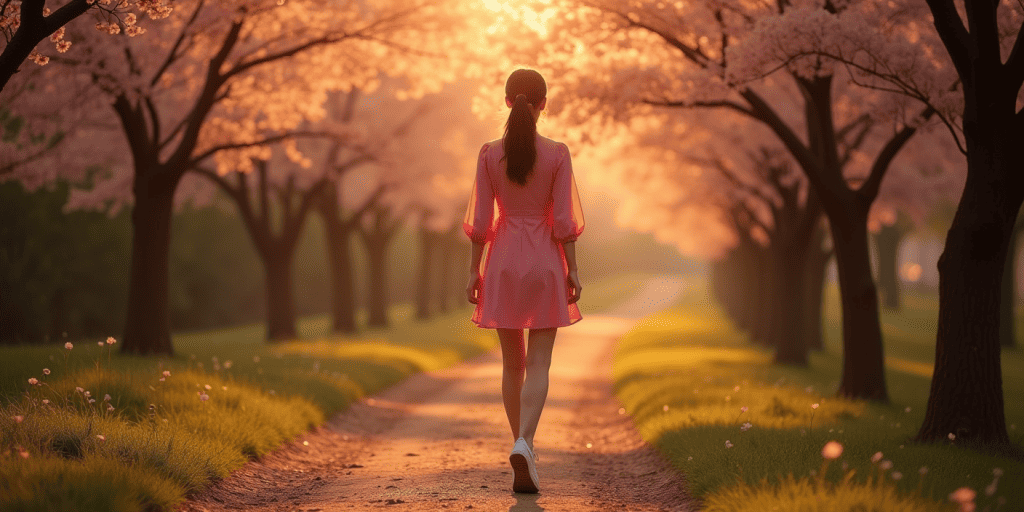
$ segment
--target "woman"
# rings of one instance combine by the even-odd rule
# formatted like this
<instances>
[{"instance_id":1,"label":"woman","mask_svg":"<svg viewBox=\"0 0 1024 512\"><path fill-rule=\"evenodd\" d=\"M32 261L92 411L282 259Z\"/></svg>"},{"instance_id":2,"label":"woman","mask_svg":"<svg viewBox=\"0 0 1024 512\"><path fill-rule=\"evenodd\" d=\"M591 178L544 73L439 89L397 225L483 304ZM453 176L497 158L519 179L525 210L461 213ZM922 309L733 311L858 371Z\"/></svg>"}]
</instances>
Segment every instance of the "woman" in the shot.
<instances>
[{"instance_id":1,"label":"woman","mask_svg":"<svg viewBox=\"0 0 1024 512\"><path fill-rule=\"evenodd\" d=\"M498 329L503 359L502 396L514 443L509 459L514 471L513 491L535 493L540 491L533 449L536 430L548 391L548 371L557 328L575 323L582 318L577 305L582 287L578 279L574 242L585 227L567 146L537 134L536 121L546 104L546 84L539 72L522 68L512 73L505 84L506 105L511 109L502 139L484 144L480 152L473 193L464 217L464 231L474 243L467 299L477 306L471 320L480 327ZM524 329L529 329L528 350L524 345ZM493 219L495 199L498 207L497 218Z\"/></svg>"}]
</instances>

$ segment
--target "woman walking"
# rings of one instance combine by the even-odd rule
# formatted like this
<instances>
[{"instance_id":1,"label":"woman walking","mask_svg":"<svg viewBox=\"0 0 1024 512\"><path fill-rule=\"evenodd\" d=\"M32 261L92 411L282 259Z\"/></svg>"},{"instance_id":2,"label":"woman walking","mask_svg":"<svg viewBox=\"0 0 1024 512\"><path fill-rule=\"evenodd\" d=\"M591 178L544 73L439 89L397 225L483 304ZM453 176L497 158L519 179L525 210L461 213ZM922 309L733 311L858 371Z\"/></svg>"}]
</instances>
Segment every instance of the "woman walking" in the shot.
<instances>
[{"instance_id":1,"label":"woman walking","mask_svg":"<svg viewBox=\"0 0 1024 512\"><path fill-rule=\"evenodd\" d=\"M462 226L473 244L468 300L477 306L471 319L480 327L497 329L503 356L502 396L514 443L509 459L514 471L513 491L539 493L533 440L548 391L548 371L557 328L573 324L582 318L576 304L582 291L577 272L574 242L584 229L584 221L567 146L537 134L536 121L546 104L546 82L537 71L520 68L510 75L505 85L506 105L511 109L503 138L484 144L479 154L476 178ZM524 328L529 330L528 345L524 338ZM495 200L498 216L494 218Z\"/></svg>"}]
</instances>

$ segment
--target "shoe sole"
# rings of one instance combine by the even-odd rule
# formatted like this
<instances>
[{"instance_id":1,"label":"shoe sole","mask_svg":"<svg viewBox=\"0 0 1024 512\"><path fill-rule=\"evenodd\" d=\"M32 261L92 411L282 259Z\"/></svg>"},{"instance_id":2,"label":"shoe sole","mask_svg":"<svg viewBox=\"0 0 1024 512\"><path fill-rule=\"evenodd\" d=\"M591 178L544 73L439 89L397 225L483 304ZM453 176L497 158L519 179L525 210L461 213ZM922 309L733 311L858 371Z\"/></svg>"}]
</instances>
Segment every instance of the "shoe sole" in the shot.
<instances>
[{"instance_id":1,"label":"shoe sole","mask_svg":"<svg viewBox=\"0 0 1024 512\"><path fill-rule=\"evenodd\" d=\"M528 459L522 454L514 453L510 455L509 460L514 472L513 491L521 493L538 493L539 489L530 476Z\"/></svg>"}]
</instances>

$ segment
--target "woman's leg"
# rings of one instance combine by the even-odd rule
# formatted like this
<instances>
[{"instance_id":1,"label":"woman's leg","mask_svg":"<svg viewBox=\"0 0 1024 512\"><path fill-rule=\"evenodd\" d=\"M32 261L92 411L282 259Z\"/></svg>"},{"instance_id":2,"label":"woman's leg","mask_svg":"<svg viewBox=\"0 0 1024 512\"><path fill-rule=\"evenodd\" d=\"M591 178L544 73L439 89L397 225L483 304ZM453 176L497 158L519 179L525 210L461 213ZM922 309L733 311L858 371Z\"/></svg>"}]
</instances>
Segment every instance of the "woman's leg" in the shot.
<instances>
[{"instance_id":1,"label":"woman's leg","mask_svg":"<svg viewBox=\"0 0 1024 512\"><path fill-rule=\"evenodd\" d=\"M524 368L525 350L523 329L513 329L497 328L502 350L503 369L502 388L502 396L505 409L512 432L514 441L520 437L520 398L522 391L524 379Z\"/></svg>"},{"instance_id":2,"label":"woman's leg","mask_svg":"<svg viewBox=\"0 0 1024 512\"><path fill-rule=\"evenodd\" d=\"M544 329L531 329L529 333L529 343L526 358L526 374L522 392L522 412L520 421L519 436L523 437L532 450L534 443L534 437L545 402L548 390L548 376L554 342L557 328L546 328Z\"/></svg>"}]
</instances>

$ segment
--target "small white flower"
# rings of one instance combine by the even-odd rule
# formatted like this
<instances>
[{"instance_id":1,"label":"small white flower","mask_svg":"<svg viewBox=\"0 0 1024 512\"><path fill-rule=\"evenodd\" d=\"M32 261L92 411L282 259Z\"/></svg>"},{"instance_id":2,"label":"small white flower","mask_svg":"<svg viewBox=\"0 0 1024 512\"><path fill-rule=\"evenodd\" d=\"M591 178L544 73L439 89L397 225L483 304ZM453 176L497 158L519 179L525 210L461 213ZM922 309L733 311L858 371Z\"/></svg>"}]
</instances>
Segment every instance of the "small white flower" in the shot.
<instances>
[{"instance_id":1,"label":"small white flower","mask_svg":"<svg viewBox=\"0 0 1024 512\"><path fill-rule=\"evenodd\" d=\"M745 432L745 431L749 430L752 426L753 425L749 422L745 422L742 426L741 424L740 430Z\"/></svg>"},{"instance_id":2,"label":"small white flower","mask_svg":"<svg viewBox=\"0 0 1024 512\"><path fill-rule=\"evenodd\" d=\"M909 406L905 408L905 412L907 413L911 412L911 406L910 408Z\"/></svg>"},{"instance_id":3,"label":"small white flower","mask_svg":"<svg viewBox=\"0 0 1024 512\"><path fill-rule=\"evenodd\" d=\"M47 368L44 368L43 370L43 374L46 375L50 375L51 371Z\"/></svg>"},{"instance_id":4,"label":"small white flower","mask_svg":"<svg viewBox=\"0 0 1024 512\"><path fill-rule=\"evenodd\" d=\"M104 400L105 402L109 402L112 399L110 395L109 394L105 394L104 396Z\"/></svg>"},{"instance_id":5,"label":"small white flower","mask_svg":"<svg viewBox=\"0 0 1024 512\"><path fill-rule=\"evenodd\" d=\"M669 406L667 405L663 405L663 409L662 407L663 412L667 412L669 410Z\"/></svg>"},{"instance_id":6,"label":"small white flower","mask_svg":"<svg viewBox=\"0 0 1024 512\"><path fill-rule=\"evenodd\" d=\"M22 423L24 419L24 416L20 415L16 415L12 417L14 418L15 423Z\"/></svg>"},{"instance_id":7,"label":"small white flower","mask_svg":"<svg viewBox=\"0 0 1024 512\"><path fill-rule=\"evenodd\" d=\"M101 347L105 346L104 342L100 341L96 343L99 347Z\"/></svg>"},{"instance_id":8,"label":"small white flower","mask_svg":"<svg viewBox=\"0 0 1024 512\"><path fill-rule=\"evenodd\" d=\"M817 409L819 406L818 402L811 405L812 410L813 409Z\"/></svg>"},{"instance_id":9,"label":"small white flower","mask_svg":"<svg viewBox=\"0 0 1024 512\"><path fill-rule=\"evenodd\" d=\"M892 479L897 481L901 479L903 475L899 472L898 471L894 471L891 475Z\"/></svg>"},{"instance_id":10,"label":"small white flower","mask_svg":"<svg viewBox=\"0 0 1024 512\"><path fill-rule=\"evenodd\" d=\"M926 466L921 466L923 467L919 468L919 473L920 475L924 475L928 473L928 467Z\"/></svg>"},{"instance_id":11,"label":"small white flower","mask_svg":"<svg viewBox=\"0 0 1024 512\"><path fill-rule=\"evenodd\" d=\"M81 387L76 386L75 390L77 391L75 392L83 393L84 391L85 390Z\"/></svg>"},{"instance_id":12,"label":"small white flower","mask_svg":"<svg viewBox=\"0 0 1024 512\"><path fill-rule=\"evenodd\" d=\"M171 376L171 372L167 370L164 370L162 373L163 376L165 377L169 377Z\"/></svg>"},{"instance_id":13,"label":"small white flower","mask_svg":"<svg viewBox=\"0 0 1024 512\"><path fill-rule=\"evenodd\" d=\"M107 346L108 345L112 345L117 343L116 339L112 337L108 337L106 341Z\"/></svg>"},{"instance_id":14,"label":"small white flower","mask_svg":"<svg viewBox=\"0 0 1024 512\"><path fill-rule=\"evenodd\" d=\"M45 405L47 405L51 402L47 399L43 399L42 402Z\"/></svg>"},{"instance_id":15,"label":"small white flower","mask_svg":"<svg viewBox=\"0 0 1024 512\"><path fill-rule=\"evenodd\" d=\"M732 448L734 445L728 440L725 441L725 446L728 448Z\"/></svg>"},{"instance_id":16,"label":"small white flower","mask_svg":"<svg viewBox=\"0 0 1024 512\"><path fill-rule=\"evenodd\" d=\"M33 386L38 384L39 380L33 377L28 379L28 383Z\"/></svg>"},{"instance_id":17,"label":"small white flower","mask_svg":"<svg viewBox=\"0 0 1024 512\"><path fill-rule=\"evenodd\" d=\"M96 400L94 399L89 399L88 402L90 404L92 404L96 402Z\"/></svg>"},{"instance_id":18,"label":"small white flower","mask_svg":"<svg viewBox=\"0 0 1024 512\"><path fill-rule=\"evenodd\" d=\"M87 390L83 392L83 393L85 397L91 397L91 392Z\"/></svg>"},{"instance_id":19,"label":"small white flower","mask_svg":"<svg viewBox=\"0 0 1024 512\"><path fill-rule=\"evenodd\" d=\"M871 462L876 463L878 462L882 459L883 455L881 451L877 452L871 457Z\"/></svg>"},{"instance_id":20,"label":"small white flower","mask_svg":"<svg viewBox=\"0 0 1024 512\"><path fill-rule=\"evenodd\" d=\"M955 434L951 433L949 433L947 437L951 440L955 440L956 437Z\"/></svg>"},{"instance_id":21,"label":"small white flower","mask_svg":"<svg viewBox=\"0 0 1024 512\"><path fill-rule=\"evenodd\" d=\"M205 402L205 401L209 400L210 396L205 393L201 393L200 392L199 397L200 400Z\"/></svg>"},{"instance_id":22,"label":"small white flower","mask_svg":"<svg viewBox=\"0 0 1024 512\"><path fill-rule=\"evenodd\" d=\"M64 346L66 348L64 349L70 350L73 348L73 344L70 342L66 342Z\"/></svg>"},{"instance_id":23,"label":"small white flower","mask_svg":"<svg viewBox=\"0 0 1024 512\"><path fill-rule=\"evenodd\" d=\"M740 409L742 413L744 413L748 411L748 407L746 406L742 406Z\"/></svg>"},{"instance_id":24,"label":"small white flower","mask_svg":"<svg viewBox=\"0 0 1024 512\"><path fill-rule=\"evenodd\" d=\"M97 437L96 438L101 441L105 441L106 439L104 435L100 434L95 436Z\"/></svg>"},{"instance_id":25,"label":"small white flower","mask_svg":"<svg viewBox=\"0 0 1024 512\"><path fill-rule=\"evenodd\" d=\"M883 471L887 471L890 469L892 469L893 465L892 461L886 460L884 460L879 463L880 470L881 468Z\"/></svg>"},{"instance_id":26,"label":"small white flower","mask_svg":"<svg viewBox=\"0 0 1024 512\"><path fill-rule=\"evenodd\" d=\"M204 386L206 390L212 390L212 387L208 384L207 384Z\"/></svg>"}]
</instances>

